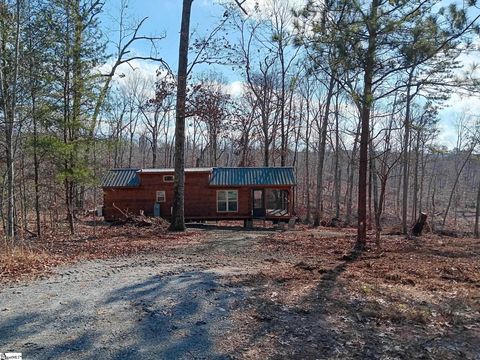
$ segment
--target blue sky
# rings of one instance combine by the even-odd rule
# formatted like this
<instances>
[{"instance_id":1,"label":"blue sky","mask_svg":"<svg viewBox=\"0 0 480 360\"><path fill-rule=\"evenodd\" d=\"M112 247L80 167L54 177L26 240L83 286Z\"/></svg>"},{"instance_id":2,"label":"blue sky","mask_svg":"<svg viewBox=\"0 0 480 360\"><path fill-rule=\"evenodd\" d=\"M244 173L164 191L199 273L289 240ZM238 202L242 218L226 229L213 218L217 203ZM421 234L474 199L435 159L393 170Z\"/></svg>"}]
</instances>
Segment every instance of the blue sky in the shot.
<instances>
[{"instance_id":1,"label":"blue sky","mask_svg":"<svg viewBox=\"0 0 480 360\"><path fill-rule=\"evenodd\" d=\"M182 0L130 0L128 6L128 14L134 22L146 17L148 17L142 28L142 35L156 35L165 34L166 38L158 42L159 48L159 55L167 61L175 72L176 71L178 55L179 35L182 7ZM193 0L191 19L191 31L196 31L201 34L207 33L208 29L215 25L224 12L223 8L212 0ZM106 9L104 16L105 26L112 27L114 22L113 18L117 17L120 0L107 0ZM145 53L149 51L148 47L138 46L134 49L140 53Z\"/></svg>"},{"instance_id":2,"label":"blue sky","mask_svg":"<svg viewBox=\"0 0 480 360\"><path fill-rule=\"evenodd\" d=\"M137 22L144 17L148 17L141 31L141 35L158 35L163 34L167 37L159 42L158 53L170 66L175 73L177 69L179 35L182 7L182 0L129 0L127 13L132 22ZM446 108L439 113L441 120L439 126L441 132L439 139L442 144L452 147L455 143L455 123L462 112L466 111L478 117L480 113L480 98L476 96L463 97L455 94L446 104ZM217 24L224 11L223 7L217 4L217 0L193 0L191 23L191 31L201 34L207 34L211 28ZM105 29L115 27L115 20L118 16L121 0L107 0L103 17L103 25ZM236 74L227 68L217 68L217 72L223 72L230 83L240 88L240 74ZM141 68L142 72L154 74L156 65L144 62L134 65ZM140 54L148 55L149 47L145 43L143 47L138 45L132 50ZM468 62L477 62L478 54L473 54L463 57ZM256 1L261 2L265 0L247 0L247 7L254 5ZM299 4L305 0L289 0ZM206 68L198 67L196 73ZM222 0L233 2L234 0Z\"/></svg>"}]
</instances>

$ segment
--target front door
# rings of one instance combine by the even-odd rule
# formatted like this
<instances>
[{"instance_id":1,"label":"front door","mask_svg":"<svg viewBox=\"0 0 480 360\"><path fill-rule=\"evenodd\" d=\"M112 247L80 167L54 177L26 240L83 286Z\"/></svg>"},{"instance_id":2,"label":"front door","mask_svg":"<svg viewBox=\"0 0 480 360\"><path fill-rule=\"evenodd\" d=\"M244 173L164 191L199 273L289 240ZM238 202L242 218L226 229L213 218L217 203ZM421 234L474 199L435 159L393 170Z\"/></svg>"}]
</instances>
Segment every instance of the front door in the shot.
<instances>
[{"instance_id":1,"label":"front door","mask_svg":"<svg viewBox=\"0 0 480 360\"><path fill-rule=\"evenodd\" d=\"M253 190L252 194L253 210L253 217L257 218L262 217L264 217L266 213L265 211L264 190L262 189L256 189L258 190Z\"/></svg>"}]
</instances>

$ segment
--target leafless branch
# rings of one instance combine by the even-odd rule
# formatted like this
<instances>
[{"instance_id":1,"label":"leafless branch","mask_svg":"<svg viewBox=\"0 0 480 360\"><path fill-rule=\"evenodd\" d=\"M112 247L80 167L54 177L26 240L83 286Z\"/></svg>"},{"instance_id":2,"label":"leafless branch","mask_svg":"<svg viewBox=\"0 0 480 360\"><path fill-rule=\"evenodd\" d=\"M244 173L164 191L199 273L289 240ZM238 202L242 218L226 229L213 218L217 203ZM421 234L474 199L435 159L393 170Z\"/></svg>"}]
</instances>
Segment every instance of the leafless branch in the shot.
<instances>
[{"instance_id":1,"label":"leafless branch","mask_svg":"<svg viewBox=\"0 0 480 360\"><path fill-rule=\"evenodd\" d=\"M239 0L235 0L236 3L240 9L241 9L244 14L248 16L248 14L244 7L243 8L243 4L247 1L245 0L241 1Z\"/></svg>"}]
</instances>

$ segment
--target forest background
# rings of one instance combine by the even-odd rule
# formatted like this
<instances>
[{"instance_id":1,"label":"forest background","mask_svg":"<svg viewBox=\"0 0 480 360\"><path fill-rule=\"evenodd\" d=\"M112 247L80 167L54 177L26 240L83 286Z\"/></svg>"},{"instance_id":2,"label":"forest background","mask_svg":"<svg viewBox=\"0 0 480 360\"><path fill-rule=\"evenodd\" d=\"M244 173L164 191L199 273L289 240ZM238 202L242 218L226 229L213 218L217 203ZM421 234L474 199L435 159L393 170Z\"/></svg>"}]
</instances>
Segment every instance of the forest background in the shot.
<instances>
[{"instance_id":1,"label":"forest background","mask_svg":"<svg viewBox=\"0 0 480 360\"><path fill-rule=\"evenodd\" d=\"M306 223L325 224L334 218L347 225L356 223L358 202L365 199L367 226L380 232L386 226L396 226L405 234L421 212L427 212L432 230L455 229L478 233L480 194L478 68L478 6L475 1L341 1L309 2L270 0L244 3L243 10L233 2L193 1L188 74L185 160L187 167L231 166L294 166L297 177L296 205L299 218ZM66 224L73 234L77 215L102 203L101 179L108 168L173 168L176 82L180 4L174 1L150 2L83 0L20 0L0 2L0 144L5 150L0 153L1 196L0 213L5 234L10 241L33 234L41 237L44 227L54 230Z\"/></svg>"}]
</instances>

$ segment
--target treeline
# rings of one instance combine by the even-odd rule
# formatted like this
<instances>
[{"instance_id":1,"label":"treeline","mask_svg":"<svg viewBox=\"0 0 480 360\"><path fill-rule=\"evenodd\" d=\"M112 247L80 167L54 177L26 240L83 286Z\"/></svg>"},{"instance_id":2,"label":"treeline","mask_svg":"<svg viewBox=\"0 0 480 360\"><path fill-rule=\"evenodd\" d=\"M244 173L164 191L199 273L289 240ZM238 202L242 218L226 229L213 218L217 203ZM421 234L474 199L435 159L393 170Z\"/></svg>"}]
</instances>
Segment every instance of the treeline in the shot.
<instances>
[{"instance_id":1,"label":"treeline","mask_svg":"<svg viewBox=\"0 0 480 360\"><path fill-rule=\"evenodd\" d=\"M466 113L450 121L456 123L457 146L451 151L439 145L439 110L454 91L466 95L478 89L476 70L463 67L464 56L478 50L476 6L474 0L463 7L438 1L309 1L305 7L295 10L285 1L273 0L261 8L247 9L248 17L234 4L226 4L224 15L208 33L192 40L189 55L185 158L187 167L218 166L294 166L297 174L296 209L302 221L318 225L333 218L359 227L359 243L364 245L367 228L377 229L377 241L386 220L398 223L405 234L420 211L429 213L432 227L445 226L471 216L472 224L479 215L477 193L480 182L476 152L478 143L477 118ZM156 56L130 56L132 43L161 41L161 37L147 37L140 35L143 20L127 28L121 20L117 34L108 38L102 31L103 2L78 0L50 1L24 1L1 2L1 99L2 142L7 150L2 160L2 221L9 239L27 232L41 234L43 225L57 226L59 219L66 219L73 234L77 212L101 203L99 181L108 167L173 167L176 81L168 65ZM156 75L141 70L141 59L160 63ZM126 17L126 2L120 2L119 20ZM130 64L135 71L124 71L126 62ZM115 43L113 56L107 56L113 47L106 42ZM232 85L226 77L241 79Z\"/></svg>"},{"instance_id":2,"label":"treeline","mask_svg":"<svg viewBox=\"0 0 480 360\"><path fill-rule=\"evenodd\" d=\"M115 38L106 38L100 23L105 3L100 0L19 0L0 2L0 118L2 130L2 178L1 217L6 236L13 240L17 231L33 233L40 236L48 213L52 224L57 224L59 219L66 218L72 234L74 230L75 212L85 207L86 189L90 186L97 185L96 172L102 160L95 157L95 145L101 116L114 74L118 66L139 59L161 61L154 57L131 56L131 48L139 42L154 42L159 38L142 36L140 32L144 20L132 25L125 25L123 21L127 4L126 0L119 3L118 27ZM115 43L113 55L107 56L107 43Z\"/></svg>"}]
</instances>

